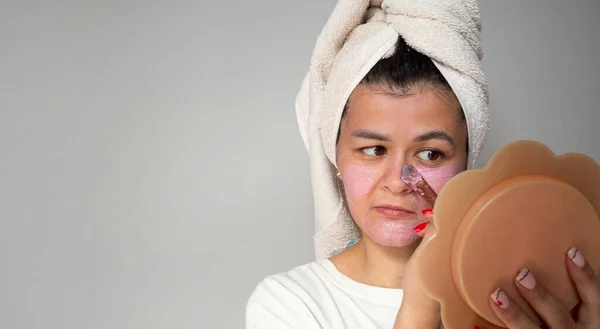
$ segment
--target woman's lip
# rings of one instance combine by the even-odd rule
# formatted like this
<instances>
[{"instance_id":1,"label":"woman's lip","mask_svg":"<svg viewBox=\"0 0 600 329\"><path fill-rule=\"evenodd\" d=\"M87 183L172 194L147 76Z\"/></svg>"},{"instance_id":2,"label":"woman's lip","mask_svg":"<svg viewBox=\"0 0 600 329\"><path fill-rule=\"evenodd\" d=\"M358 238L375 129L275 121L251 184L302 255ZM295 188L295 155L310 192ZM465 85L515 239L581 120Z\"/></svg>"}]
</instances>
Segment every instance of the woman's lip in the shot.
<instances>
[{"instance_id":1,"label":"woman's lip","mask_svg":"<svg viewBox=\"0 0 600 329\"><path fill-rule=\"evenodd\" d=\"M415 213L399 207L387 206L377 206L379 207L375 207L375 210L381 214L389 218L401 218L409 216L416 214Z\"/></svg>"},{"instance_id":2,"label":"woman's lip","mask_svg":"<svg viewBox=\"0 0 600 329\"><path fill-rule=\"evenodd\" d=\"M409 213L414 213L414 212L402 207L398 206L391 205L385 204L381 205L375 206L375 208L382 208L394 210L401 211Z\"/></svg>"}]
</instances>

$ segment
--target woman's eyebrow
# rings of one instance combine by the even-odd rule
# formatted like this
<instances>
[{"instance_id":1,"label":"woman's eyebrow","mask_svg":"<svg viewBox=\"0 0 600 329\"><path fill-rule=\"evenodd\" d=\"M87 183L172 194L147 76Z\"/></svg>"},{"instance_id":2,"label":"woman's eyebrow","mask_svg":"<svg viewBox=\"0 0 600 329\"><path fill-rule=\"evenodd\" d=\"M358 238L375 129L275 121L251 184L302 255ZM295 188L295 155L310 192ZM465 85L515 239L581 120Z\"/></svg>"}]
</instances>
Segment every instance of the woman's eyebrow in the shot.
<instances>
[{"instance_id":1,"label":"woman's eyebrow","mask_svg":"<svg viewBox=\"0 0 600 329\"><path fill-rule=\"evenodd\" d=\"M361 129L360 129L353 132L352 135L354 137L366 139L370 139L379 141L383 141L388 142L392 139L388 136L371 130Z\"/></svg>"},{"instance_id":2,"label":"woman's eyebrow","mask_svg":"<svg viewBox=\"0 0 600 329\"><path fill-rule=\"evenodd\" d=\"M456 147L456 143L455 142L449 134L443 131L431 131L424 134L422 134L414 138L415 143L416 142L422 142L434 139L437 139L442 140L447 142L452 145L450 146Z\"/></svg>"}]
</instances>

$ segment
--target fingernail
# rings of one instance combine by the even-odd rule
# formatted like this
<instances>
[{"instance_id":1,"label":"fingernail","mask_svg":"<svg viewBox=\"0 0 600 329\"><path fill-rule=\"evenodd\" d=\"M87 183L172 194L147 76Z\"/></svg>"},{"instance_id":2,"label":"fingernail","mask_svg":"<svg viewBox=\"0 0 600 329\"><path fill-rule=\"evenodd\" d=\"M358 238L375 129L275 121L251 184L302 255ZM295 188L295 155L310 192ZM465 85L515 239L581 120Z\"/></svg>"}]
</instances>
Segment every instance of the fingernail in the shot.
<instances>
[{"instance_id":1,"label":"fingernail","mask_svg":"<svg viewBox=\"0 0 600 329\"><path fill-rule=\"evenodd\" d=\"M422 213L422 215L432 214L433 213L433 209L425 209L421 211Z\"/></svg>"},{"instance_id":2,"label":"fingernail","mask_svg":"<svg viewBox=\"0 0 600 329\"><path fill-rule=\"evenodd\" d=\"M476 325L472 328L475 329L482 329L480 326Z\"/></svg>"},{"instance_id":3,"label":"fingernail","mask_svg":"<svg viewBox=\"0 0 600 329\"><path fill-rule=\"evenodd\" d=\"M516 281L524 287L530 290L534 288L536 284L536 282L535 278L531 272L526 268L525 268L521 270L517 276Z\"/></svg>"},{"instance_id":4,"label":"fingernail","mask_svg":"<svg viewBox=\"0 0 600 329\"><path fill-rule=\"evenodd\" d=\"M509 300L506 294L500 289L496 289L491 295L492 300L501 308L503 309L507 309L509 305Z\"/></svg>"},{"instance_id":5,"label":"fingernail","mask_svg":"<svg viewBox=\"0 0 600 329\"><path fill-rule=\"evenodd\" d=\"M584 258L580 251L577 248L573 247L568 252L568 257L572 260L574 264L580 268L584 267L586 263Z\"/></svg>"},{"instance_id":6,"label":"fingernail","mask_svg":"<svg viewBox=\"0 0 600 329\"><path fill-rule=\"evenodd\" d=\"M422 223L413 228L413 232L414 230L417 234L418 233L424 230L428 224L429 223L426 222Z\"/></svg>"}]
</instances>

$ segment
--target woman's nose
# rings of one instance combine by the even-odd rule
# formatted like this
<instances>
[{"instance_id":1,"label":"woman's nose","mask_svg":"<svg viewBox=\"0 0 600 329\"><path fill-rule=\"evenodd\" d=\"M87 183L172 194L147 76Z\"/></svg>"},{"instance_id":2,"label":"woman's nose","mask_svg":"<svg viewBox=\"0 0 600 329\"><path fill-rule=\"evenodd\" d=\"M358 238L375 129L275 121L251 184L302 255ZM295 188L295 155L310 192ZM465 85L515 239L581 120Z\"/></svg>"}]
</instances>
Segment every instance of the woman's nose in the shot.
<instances>
[{"instance_id":1,"label":"woman's nose","mask_svg":"<svg viewBox=\"0 0 600 329\"><path fill-rule=\"evenodd\" d=\"M411 194L412 190L401 178L401 174L402 168L407 162L398 160L392 162L385 168L385 172L383 178L383 184L386 189L395 194L399 194L409 192Z\"/></svg>"}]
</instances>

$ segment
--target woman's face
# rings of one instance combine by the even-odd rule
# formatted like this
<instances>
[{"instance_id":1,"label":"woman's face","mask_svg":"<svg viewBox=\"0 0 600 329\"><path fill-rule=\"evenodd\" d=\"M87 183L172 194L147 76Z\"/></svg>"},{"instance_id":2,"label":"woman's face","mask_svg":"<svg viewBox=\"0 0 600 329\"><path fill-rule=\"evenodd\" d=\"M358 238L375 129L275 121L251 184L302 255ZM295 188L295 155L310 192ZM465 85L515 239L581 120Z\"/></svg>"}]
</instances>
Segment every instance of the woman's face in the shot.
<instances>
[{"instance_id":1,"label":"woman's face","mask_svg":"<svg viewBox=\"0 0 600 329\"><path fill-rule=\"evenodd\" d=\"M406 164L412 164L437 192L453 176L465 169L467 157L466 151L467 131L465 123L460 121L458 101L447 94L428 88L415 88L404 96L391 95L382 90L359 85L349 98L348 111L341 124L336 159L344 186L346 199L351 213L364 238L368 238L381 245L398 247L411 245L419 238L412 229L418 224L416 213L419 209L416 204L418 197L401 179L401 169Z\"/></svg>"}]
</instances>

